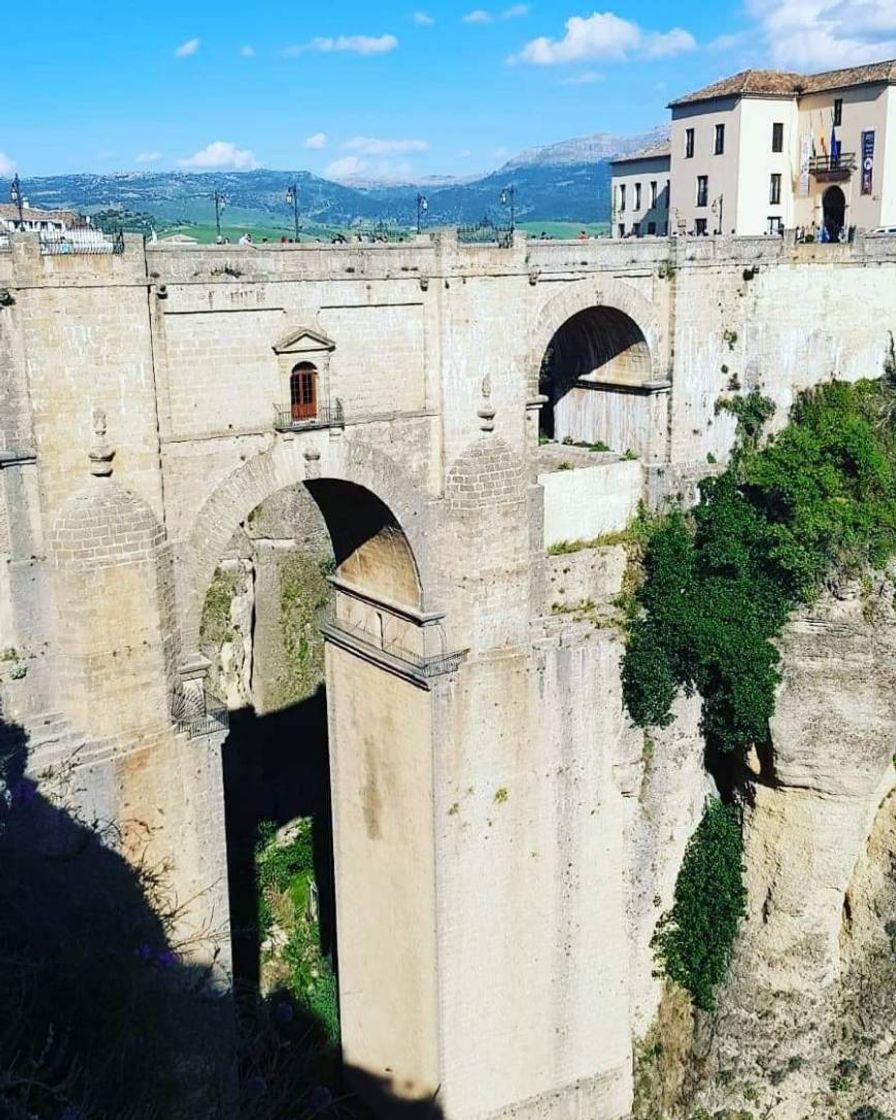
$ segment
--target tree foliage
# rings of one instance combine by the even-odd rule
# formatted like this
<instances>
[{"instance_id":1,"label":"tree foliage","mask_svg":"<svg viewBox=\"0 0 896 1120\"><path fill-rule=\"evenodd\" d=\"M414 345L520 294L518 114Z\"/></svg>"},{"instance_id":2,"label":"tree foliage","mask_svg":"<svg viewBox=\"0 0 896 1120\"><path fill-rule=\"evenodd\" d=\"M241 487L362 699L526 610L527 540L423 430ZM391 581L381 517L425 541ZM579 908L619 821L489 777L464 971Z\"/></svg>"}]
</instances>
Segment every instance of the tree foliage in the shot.
<instances>
[{"instance_id":1,"label":"tree foliage","mask_svg":"<svg viewBox=\"0 0 896 1120\"><path fill-rule=\"evenodd\" d=\"M690 514L675 512L652 523L644 557L644 579L638 591L623 671L624 700L634 722L640 726L669 724L673 699L680 688L702 695L702 728L710 748L724 752L742 750L766 739L778 678L778 653L773 643L794 606L811 601L828 578L854 575L868 567L881 567L896 550L896 441L892 424L893 389L887 380L852 384L832 382L800 395L792 410L789 424L761 449L757 426L771 414L770 403L752 393L738 411L741 440L726 472L702 482L700 501Z\"/></svg>"}]
</instances>

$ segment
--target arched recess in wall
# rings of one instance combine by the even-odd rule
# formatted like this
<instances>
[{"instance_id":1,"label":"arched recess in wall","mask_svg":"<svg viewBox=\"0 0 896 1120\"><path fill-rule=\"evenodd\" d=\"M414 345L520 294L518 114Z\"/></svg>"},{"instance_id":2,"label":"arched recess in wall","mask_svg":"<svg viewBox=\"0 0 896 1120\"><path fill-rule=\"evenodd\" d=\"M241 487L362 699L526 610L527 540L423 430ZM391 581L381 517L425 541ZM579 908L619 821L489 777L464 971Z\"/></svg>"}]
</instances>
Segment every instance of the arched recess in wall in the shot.
<instances>
[{"instance_id":1,"label":"arched recess in wall","mask_svg":"<svg viewBox=\"0 0 896 1120\"><path fill-rule=\"evenodd\" d=\"M424 584L418 560L424 549L424 502L397 465L376 449L357 443L322 470L319 457L309 459L299 452L299 442L285 441L242 465L214 490L197 514L189 537L178 550L177 583L183 650L188 657L198 650L202 605L219 560L239 525L268 498L287 487L304 482L320 508L332 540L340 577L370 596L421 610L424 603Z\"/></svg>"},{"instance_id":2,"label":"arched recess in wall","mask_svg":"<svg viewBox=\"0 0 896 1120\"><path fill-rule=\"evenodd\" d=\"M658 332L649 303L632 290L623 289L617 282L612 290L613 302L609 302L609 293L600 290L582 307L583 289L571 289L547 305L539 321L538 335L543 347L537 359L537 392L546 399L541 411L540 430L544 438L657 458L664 427L662 412L670 383L657 373Z\"/></svg>"}]
</instances>

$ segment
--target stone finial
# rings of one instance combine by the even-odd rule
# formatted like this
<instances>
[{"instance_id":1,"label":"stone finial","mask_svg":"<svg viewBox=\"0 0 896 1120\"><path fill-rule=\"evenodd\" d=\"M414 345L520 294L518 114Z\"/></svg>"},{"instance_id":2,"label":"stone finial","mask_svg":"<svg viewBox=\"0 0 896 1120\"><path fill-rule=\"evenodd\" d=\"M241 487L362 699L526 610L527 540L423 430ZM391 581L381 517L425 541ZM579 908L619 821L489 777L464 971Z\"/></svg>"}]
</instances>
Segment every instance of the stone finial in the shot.
<instances>
[{"instance_id":1,"label":"stone finial","mask_svg":"<svg viewBox=\"0 0 896 1120\"><path fill-rule=\"evenodd\" d=\"M482 402L481 406L477 412L477 416L481 419L480 427L482 431L489 432L494 431L494 418L497 413L491 403L491 383L490 378L487 374L482 383L481 389L482 395Z\"/></svg>"},{"instance_id":2,"label":"stone finial","mask_svg":"<svg viewBox=\"0 0 896 1120\"><path fill-rule=\"evenodd\" d=\"M97 477L109 477L113 471L112 461L115 455L115 451L108 443L106 439L107 428L105 411L96 407L92 413L93 420L94 440L88 456L90 461L90 473Z\"/></svg>"}]
</instances>

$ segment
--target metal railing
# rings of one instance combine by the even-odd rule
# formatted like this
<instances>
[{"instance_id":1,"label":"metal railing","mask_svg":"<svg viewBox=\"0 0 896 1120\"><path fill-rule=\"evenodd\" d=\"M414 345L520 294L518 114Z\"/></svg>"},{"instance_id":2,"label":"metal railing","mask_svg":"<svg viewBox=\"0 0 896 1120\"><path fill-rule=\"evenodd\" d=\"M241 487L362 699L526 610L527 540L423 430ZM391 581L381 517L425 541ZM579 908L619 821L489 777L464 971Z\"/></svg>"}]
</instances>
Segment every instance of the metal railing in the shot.
<instances>
[{"instance_id":1,"label":"metal railing","mask_svg":"<svg viewBox=\"0 0 896 1120\"><path fill-rule=\"evenodd\" d=\"M42 255L123 255L125 246L123 232L108 235L96 230L73 229L64 233L40 234L40 249Z\"/></svg>"},{"instance_id":2,"label":"metal railing","mask_svg":"<svg viewBox=\"0 0 896 1120\"><path fill-rule=\"evenodd\" d=\"M327 428L341 428L345 426L343 406L341 400L337 399L334 404L318 405L313 416L305 417L297 417L294 413L292 405L283 407L275 405L275 415L274 426L277 431L288 431Z\"/></svg>"},{"instance_id":3,"label":"metal railing","mask_svg":"<svg viewBox=\"0 0 896 1120\"><path fill-rule=\"evenodd\" d=\"M179 733L185 734L191 739L227 732L229 725L229 712L223 701L209 692L204 692L199 711L188 711L185 700L182 693L172 701L172 714L175 730Z\"/></svg>"},{"instance_id":4,"label":"metal railing","mask_svg":"<svg viewBox=\"0 0 896 1120\"><path fill-rule=\"evenodd\" d=\"M486 216L474 225L459 226L457 230L458 242L464 244L495 244L500 248L511 248L513 243L513 228L508 225L498 225Z\"/></svg>"},{"instance_id":5,"label":"metal railing","mask_svg":"<svg viewBox=\"0 0 896 1120\"><path fill-rule=\"evenodd\" d=\"M857 157L855 153L847 152L835 156L831 155L815 156L810 158L809 165L809 172L814 175L835 174L839 173L848 174L855 170L857 166Z\"/></svg>"},{"instance_id":6,"label":"metal railing","mask_svg":"<svg viewBox=\"0 0 896 1120\"><path fill-rule=\"evenodd\" d=\"M455 672L465 658L467 651L455 651L426 656L407 649L396 642L382 642L373 634L359 625L337 616L335 604L329 603L319 611L318 619L322 634L338 639L340 634L373 653L395 661L411 669L416 675L427 679Z\"/></svg>"}]
</instances>

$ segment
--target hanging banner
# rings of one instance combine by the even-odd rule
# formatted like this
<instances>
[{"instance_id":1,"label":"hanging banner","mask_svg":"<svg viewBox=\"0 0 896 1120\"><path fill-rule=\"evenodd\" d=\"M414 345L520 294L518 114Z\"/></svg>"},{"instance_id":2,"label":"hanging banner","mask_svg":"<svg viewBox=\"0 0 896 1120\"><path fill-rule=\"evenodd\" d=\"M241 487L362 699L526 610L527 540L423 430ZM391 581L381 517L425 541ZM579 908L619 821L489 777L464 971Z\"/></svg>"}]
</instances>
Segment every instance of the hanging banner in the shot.
<instances>
[{"instance_id":1,"label":"hanging banner","mask_svg":"<svg viewBox=\"0 0 896 1120\"><path fill-rule=\"evenodd\" d=\"M809 192L809 177L810 161L812 145L812 138L811 133L804 133L801 139L800 160L799 193L802 197L808 196Z\"/></svg>"},{"instance_id":2,"label":"hanging banner","mask_svg":"<svg viewBox=\"0 0 896 1120\"><path fill-rule=\"evenodd\" d=\"M873 173L875 138L875 130L862 131L861 151L862 155L861 195L871 195L873 190Z\"/></svg>"}]
</instances>

